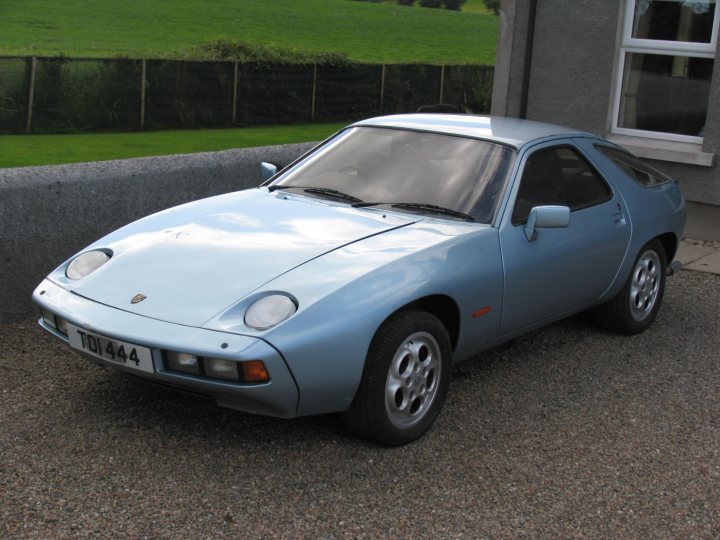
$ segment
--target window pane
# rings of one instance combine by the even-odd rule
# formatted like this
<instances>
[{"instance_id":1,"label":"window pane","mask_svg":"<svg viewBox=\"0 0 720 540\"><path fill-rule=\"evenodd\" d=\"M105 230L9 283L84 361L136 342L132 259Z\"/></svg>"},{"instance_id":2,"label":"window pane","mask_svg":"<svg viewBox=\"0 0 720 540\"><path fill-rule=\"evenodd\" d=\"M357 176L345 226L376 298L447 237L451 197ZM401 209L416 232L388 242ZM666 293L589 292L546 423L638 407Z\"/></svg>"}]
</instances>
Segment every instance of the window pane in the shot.
<instances>
[{"instance_id":1,"label":"window pane","mask_svg":"<svg viewBox=\"0 0 720 540\"><path fill-rule=\"evenodd\" d=\"M609 200L612 194L610 188L574 149L567 147L539 150L530 156L525 165L512 219L513 224L525 223L532 207L546 205L557 205L568 206L573 211L589 207Z\"/></svg>"},{"instance_id":2,"label":"window pane","mask_svg":"<svg viewBox=\"0 0 720 540\"><path fill-rule=\"evenodd\" d=\"M281 176L278 183L288 186L328 188L343 192L366 202L384 203L416 203L437 205L471 215L479 223L491 223L515 154L509 147L475 139L396 129L357 127L344 132L304 161ZM313 192L304 192L311 197Z\"/></svg>"},{"instance_id":3,"label":"window pane","mask_svg":"<svg viewBox=\"0 0 720 540\"><path fill-rule=\"evenodd\" d=\"M625 172L632 179L644 186L651 186L661 184L671 180L668 176L640 160L640 159L629 153L619 149L602 145L596 145L597 149L606 156Z\"/></svg>"},{"instance_id":4,"label":"window pane","mask_svg":"<svg viewBox=\"0 0 720 540\"><path fill-rule=\"evenodd\" d=\"M632 38L657 40L702 43L710 43L716 6L715 0L636 0L632 31Z\"/></svg>"},{"instance_id":5,"label":"window pane","mask_svg":"<svg viewBox=\"0 0 720 540\"><path fill-rule=\"evenodd\" d=\"M636 53L627 53L625 58L618 126L624 128L697 136L703 137L713 65L713 59Z\"/></svg>"}]
</instances>

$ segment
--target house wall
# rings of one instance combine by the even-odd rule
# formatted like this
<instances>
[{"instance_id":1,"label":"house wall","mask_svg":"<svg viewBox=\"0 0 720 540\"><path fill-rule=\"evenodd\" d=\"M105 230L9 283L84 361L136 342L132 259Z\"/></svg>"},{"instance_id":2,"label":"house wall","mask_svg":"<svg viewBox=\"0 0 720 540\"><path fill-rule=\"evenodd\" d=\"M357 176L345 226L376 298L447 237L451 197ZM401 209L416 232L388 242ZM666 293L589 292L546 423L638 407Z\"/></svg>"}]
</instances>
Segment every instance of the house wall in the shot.
<instances>
[{"instance_id":1,"label":"house wall","mask_svg":"<svg viewBox=\"0 0 720 540\"><path fill-rule=\"evenodd\" d=\"M612 119L611 108L615 85L615 65L619 49L621 12L625 4L620 0L542 0L537 2L526 118L570 126L609 136ZM521 110L523 77L531 0L502 0L501 17L493 96L492 115L518 117ZM720 240L720 161L715 154L712 167L663 160L647 159L650 163L678 179L688 200L703 205L704 223L715 224L715 230L692 231L692 226L697 220L691 215L689 233ZM720 52L715 62L705 135L702 151L711 155L720 151ZM717 219L706 219L715 209Z\"/></svg>"}]
</instances>

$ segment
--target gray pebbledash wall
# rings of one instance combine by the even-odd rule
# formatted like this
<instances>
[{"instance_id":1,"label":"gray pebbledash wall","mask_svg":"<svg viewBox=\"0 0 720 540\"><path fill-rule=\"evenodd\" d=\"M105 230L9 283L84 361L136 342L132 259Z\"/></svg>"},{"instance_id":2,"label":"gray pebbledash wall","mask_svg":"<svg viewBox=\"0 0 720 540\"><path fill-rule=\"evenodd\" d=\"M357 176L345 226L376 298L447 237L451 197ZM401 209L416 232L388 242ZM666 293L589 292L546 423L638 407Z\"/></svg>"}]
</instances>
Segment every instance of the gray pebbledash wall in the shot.
<instances>
[{"instance_id":1,"label":"gray pebbledash wall","mask_svg":"<svg viewBox=\"0 0 720 540\"><path fill-rule=\"evenodd\" d=\"M46 274L81 248L116 228L154 212L193 200L256 186L261 182L259 165L262 160L285 166L313 147L316 143L301 144L160 157L53 166L0 169L0 316L0 323L28 316L34 309L30 299L32 291Z\"/></svg>"},{"instance_id":2,"label":"gray pebbledash wall","mask_svg":"<svg viewBox=\"0 0 720 540\"><path fill-rule=\"evenodd\" d=\"M618 0L559 0L551 2L537 0L527 104L527 118L574 127L606 136L611 132L611 101L615 86L615 64L621 38L619 24L624 1ZM711 167L656 160L647 161L679 180L687 199L695 203L691 206L687 234L695 220L714 214L716 235L720 235L720 160L717 155L720 150L720 43L711 85L706 128L702 152L716 154ZM521 109L523 79L526 55L530 0L502 0L492 106L492 115L518 117Z\"/></svg>"}]
</instances>

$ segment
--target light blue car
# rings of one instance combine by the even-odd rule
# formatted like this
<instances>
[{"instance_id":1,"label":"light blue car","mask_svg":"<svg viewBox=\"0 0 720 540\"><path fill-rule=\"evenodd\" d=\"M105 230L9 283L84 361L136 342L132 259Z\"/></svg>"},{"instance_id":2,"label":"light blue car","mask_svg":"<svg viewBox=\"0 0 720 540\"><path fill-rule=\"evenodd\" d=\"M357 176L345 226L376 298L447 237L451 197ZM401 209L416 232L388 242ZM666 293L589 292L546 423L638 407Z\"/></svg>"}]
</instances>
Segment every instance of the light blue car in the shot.
<instances>
[{"instance_id":1,"label":"light blue car","mask_svg":"<svg viewBox=\"0 0 720 540\"><path fill-rule=\"evenodd\" d=\"M401 445L420 437L438 417L448 390L452 365L524 333L591 307L602 325L630 335L647 329L657 314L685 222L685 203L678 184L613 144L589 133L527 121L459 115L420 114L383 117L359 122L343 130L280 172L263 163L270 180L260 187L201 200L154 214L107 235L60 265L36 289L32 298L42 308L41 326L90 360L172 387L211 396L220 406L284 418L338 412L356 434L386 445Z\"/></svg>"}]
</instances>

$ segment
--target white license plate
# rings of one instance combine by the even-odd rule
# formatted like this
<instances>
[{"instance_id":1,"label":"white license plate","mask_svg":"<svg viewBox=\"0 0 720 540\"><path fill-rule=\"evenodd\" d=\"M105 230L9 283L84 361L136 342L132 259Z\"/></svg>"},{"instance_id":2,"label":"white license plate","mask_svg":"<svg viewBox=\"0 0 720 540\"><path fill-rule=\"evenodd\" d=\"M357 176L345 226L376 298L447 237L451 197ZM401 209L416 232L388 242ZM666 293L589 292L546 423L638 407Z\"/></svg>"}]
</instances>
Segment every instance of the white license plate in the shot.
<instances>
[{"instance_id":1,"label":"white license plate","mask_svg":"<svg viewBox=\"0 0 720 540\"><path fill-rule=\"evenodd\" d=\"M145 347L103 336L68 323L68 330L69 344L74 348L95 357L133 369L150 373L154 373L151 350Z\"/></svg>"}]
</instances>

